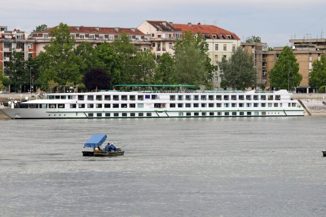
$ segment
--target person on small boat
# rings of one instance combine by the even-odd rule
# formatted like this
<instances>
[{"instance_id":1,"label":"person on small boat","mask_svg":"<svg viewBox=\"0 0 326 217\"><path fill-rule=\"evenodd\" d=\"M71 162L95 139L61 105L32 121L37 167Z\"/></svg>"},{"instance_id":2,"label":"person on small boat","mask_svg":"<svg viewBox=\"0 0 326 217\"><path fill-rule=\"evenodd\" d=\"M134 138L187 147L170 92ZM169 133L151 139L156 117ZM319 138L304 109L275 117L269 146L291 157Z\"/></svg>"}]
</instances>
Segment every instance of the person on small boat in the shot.
<instances>
[{"instance_id":1,"label":"person on small boat","mask_svg":"<svg viewBox=\"0 0 326 217\"><path fill-rule=\"evenodd\" d=\"M108 145L106 145L104 150L107 152L112 152L117 151L117 149L113 144L109 143L106 144Z\"/></svg>"}]
</instances>

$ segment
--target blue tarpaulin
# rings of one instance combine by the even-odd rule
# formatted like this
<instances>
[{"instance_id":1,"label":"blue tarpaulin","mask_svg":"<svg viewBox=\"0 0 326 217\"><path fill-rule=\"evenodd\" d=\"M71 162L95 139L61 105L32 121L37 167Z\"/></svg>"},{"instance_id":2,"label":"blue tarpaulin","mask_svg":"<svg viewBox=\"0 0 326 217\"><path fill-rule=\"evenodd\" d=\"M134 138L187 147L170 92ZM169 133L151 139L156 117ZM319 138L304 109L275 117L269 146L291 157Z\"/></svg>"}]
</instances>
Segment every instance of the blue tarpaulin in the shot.
<instances>
[{"instance_id":1,"label":"blue tarpaulin","mask_svg":"<svg viewBox=\"0 0 326 217\"><path fill-rule=\"evenodd\" d=\"M97 147L101 146L106 139L107 137L107 135L103 133L97 133L99 134L94 134L84 143L84 147L96 148Z\"/></svg>"}]
</instances>

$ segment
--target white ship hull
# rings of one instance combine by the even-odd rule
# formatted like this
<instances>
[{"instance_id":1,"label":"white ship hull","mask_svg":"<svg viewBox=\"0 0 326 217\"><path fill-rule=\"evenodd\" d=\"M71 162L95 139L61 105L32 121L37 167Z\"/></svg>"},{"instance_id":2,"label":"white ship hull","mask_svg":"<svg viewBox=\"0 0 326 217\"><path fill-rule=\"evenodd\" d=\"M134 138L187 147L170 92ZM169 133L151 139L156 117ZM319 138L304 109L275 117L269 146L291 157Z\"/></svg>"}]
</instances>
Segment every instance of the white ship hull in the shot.
<instances>
[{"instance_id":1,"label":"white ship hull","mask_svg":"<svg viewBox=\"0 0 326 217\"><path fill-rule=\"evenodd\" d=\"M20 107L12 105L12 107L1 109L5 114L14 119L65 119L69 118L84 119L129 118L187 118L220 117L273 117L304 116L304 110L296 100L291 99L290 94L285 91L280 91L272 93L238 92L221 92L166 93L142 92L123 92L109 91L111 92L51 94L47 95L47 99L31 100L20 104Z\"/></svg>"}]
</instances>

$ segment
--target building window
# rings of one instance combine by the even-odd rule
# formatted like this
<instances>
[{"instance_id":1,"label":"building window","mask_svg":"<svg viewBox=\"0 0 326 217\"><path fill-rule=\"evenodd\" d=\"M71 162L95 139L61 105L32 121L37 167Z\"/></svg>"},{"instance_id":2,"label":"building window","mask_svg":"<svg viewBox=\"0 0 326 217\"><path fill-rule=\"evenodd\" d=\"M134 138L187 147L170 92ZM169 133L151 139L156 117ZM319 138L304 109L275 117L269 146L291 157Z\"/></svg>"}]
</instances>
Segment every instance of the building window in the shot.
<instances>
[{"instance_id":1,"label":"building window","mask_svg":"<svg viewBox=\"0 0 326 217\"><path fill-rule=\"evenodd\" d=\"M215 50L217 51L219 47L219 45L217 44L215 44Z\"/></svg>"},{"instance_id":2,"label":"building window","mask_svg":"<svg viewBox=\"0 0 326 217\"><path fill-rule=\"evenodd\" d=\"M224 44L223 46L223 50L226 51L227 51L227 44Z\"/></svg>"}]
</instances>

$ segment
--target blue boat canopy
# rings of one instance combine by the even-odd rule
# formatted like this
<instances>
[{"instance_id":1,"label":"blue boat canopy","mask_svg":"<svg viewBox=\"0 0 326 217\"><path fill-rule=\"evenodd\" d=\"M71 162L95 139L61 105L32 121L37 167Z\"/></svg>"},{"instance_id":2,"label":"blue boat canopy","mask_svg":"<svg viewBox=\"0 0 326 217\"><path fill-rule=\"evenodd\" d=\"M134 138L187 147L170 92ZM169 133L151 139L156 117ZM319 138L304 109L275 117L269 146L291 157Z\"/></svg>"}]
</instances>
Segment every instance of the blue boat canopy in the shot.
<instances>
[{"instance_id":1,"label":"blue boat canopy","mask_svg":"<svg viewBox=\"0 0 326 217\"><path fill-rule=\"evenodd\" d=\"M95 148L101 146L106 139L107 137L107 135L103 133L99 133L97 134L93 134L84 144L84 148L86 147Z\"/></svg>"}]
</instances>

